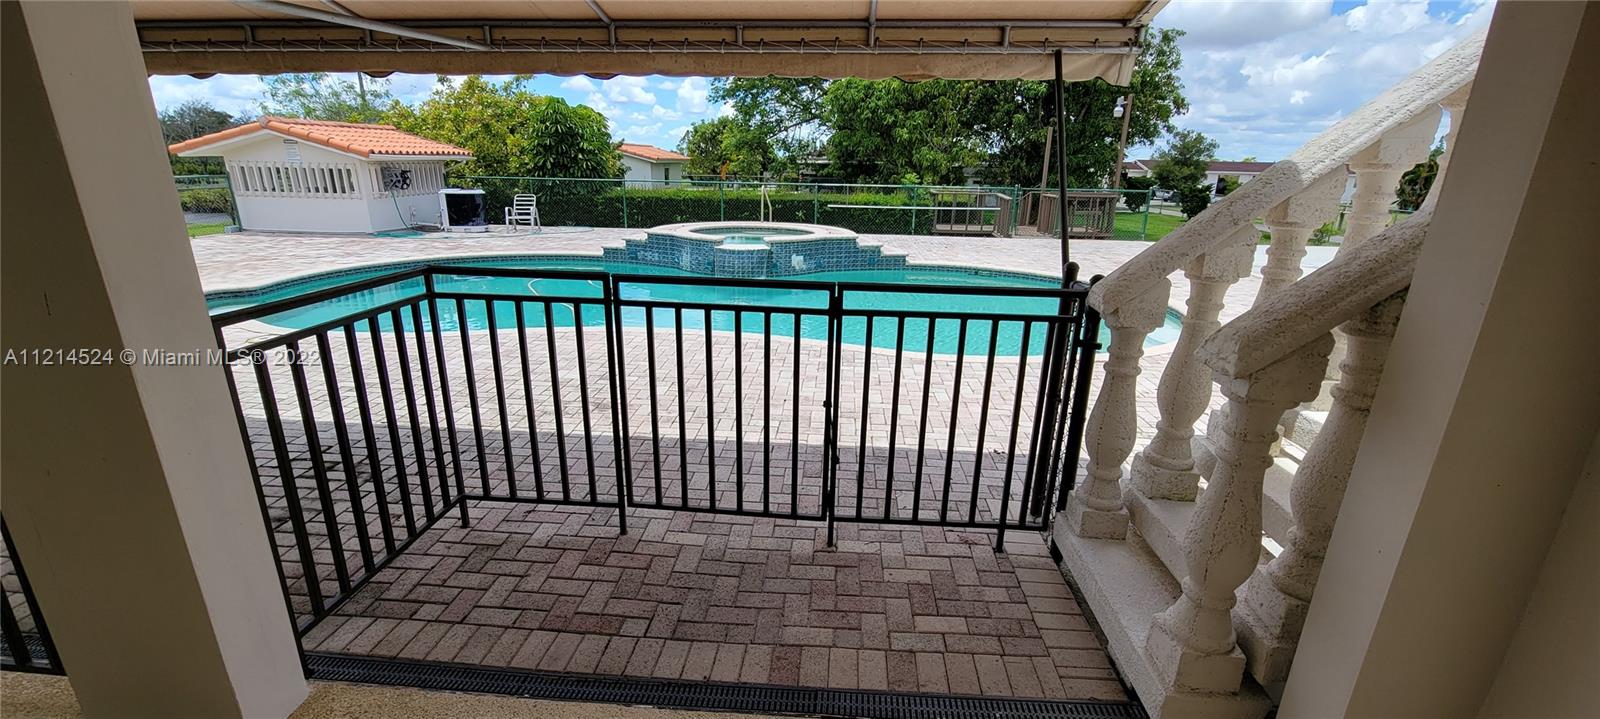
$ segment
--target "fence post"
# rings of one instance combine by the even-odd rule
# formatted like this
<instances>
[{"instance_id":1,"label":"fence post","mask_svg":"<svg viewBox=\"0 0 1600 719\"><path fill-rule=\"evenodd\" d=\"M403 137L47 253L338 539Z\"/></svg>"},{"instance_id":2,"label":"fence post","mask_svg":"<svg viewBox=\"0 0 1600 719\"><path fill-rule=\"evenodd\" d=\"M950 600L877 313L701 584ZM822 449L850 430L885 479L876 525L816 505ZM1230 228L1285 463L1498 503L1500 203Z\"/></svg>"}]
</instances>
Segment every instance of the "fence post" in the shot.
<instances>
[{"instance_id":1,"label":"fence post","mask_svg":"<svg viewBox=\"0 0 1600 719\"><path fill-rule=\"evenodd\" d=\"M628 183L624 179L621 183L621 191L622 225L624 229L629 227L627 200L627 191Z\"/></svg>"},{"instance_id":2,"label":"fence post","mask_svg":"<svg viewBox=\"0 0 1600 719\"><path fill-rule=\"evenodd\" d=\"M1145 196L1144 208L1141 230L1141 240L1147 240L1148 236L1148 226L1149 216L1153 199L1153 190L1144 190Z\"/></svg>"},{"instance_id":3,"label":"fence post","mask_svg":"<svg viewBox=\"0 0 1600 719\"><path fill-rule=\"evenodd\" d=\"M229 174L225 165L223 176L222 174L223 183L228 192L230 200L230 215L233 221L233 225L242 228L239 213L239 205L231 181L231 174Z\"/></svg>"},{"instance_id":4,"label":"fence post","mask_svg":"<svg viewBox=\"0 0 1600 719\"><path fill-rule=\"evenodd\" d=\"M726 184L723 180L718 182L719 198L719 220L724 221L726 220L726 201L725 196Z\"/></svg>"},{"instance_id":5,"label":"fence post","mask_svg":"<svg viewBox=\"0 0 1600 719\"><path fill-rule=\"evenodd\" d=\"M813 197L813 207L812 224L819 224L820 220L820 186L814 183L811 186Z\"/></svg>"}]
</instances>

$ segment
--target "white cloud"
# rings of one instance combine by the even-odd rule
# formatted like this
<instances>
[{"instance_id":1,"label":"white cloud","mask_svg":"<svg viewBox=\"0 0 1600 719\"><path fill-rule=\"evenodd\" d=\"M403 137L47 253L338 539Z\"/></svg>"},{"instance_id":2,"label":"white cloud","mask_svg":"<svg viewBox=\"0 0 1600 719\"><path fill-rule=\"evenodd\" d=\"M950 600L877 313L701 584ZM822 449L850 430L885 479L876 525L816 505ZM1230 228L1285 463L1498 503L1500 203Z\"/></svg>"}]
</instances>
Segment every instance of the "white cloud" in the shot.
<instances>
[{"instance_id":1,"label":"white cloud","mask_svg":"<svg viewBox=\"0 0 1600 719\"><path fill-rule=\"evenodd\" d=\"M617 134L618 139L633 142L651 143L661 131L663 126L660 122L649 124L635 124L621 129Z\"/></svg>"},{"instance_id":2,"label":"white cloud","mask_svg":"<svg viewBox=\"0 0 1600 719\"><path fill-rule=\"evenodd\" d=\"M679 111L692 114L706 113L708 107L709 82L704 78L696 77L687 77L677 84L677 93L676 106Z\"/></svg>"},{"instance_id":3,"label":"white cloud","mask_svg":"<svg viewBox=\"0 0 1600 719\"><path fill-rule=\"evenodd\" d=\"M648 83L644 77L618 76L607 80L602 83L608 98L614 102L644 104L651 104L656 102L656 95L647 91Z\"/></svg>"},{"instance_id":4,"label":"white cloud","mask_svg":"<svg viewBox=\"0 0 1600 719\"><path fill-rule=\"evenodd\" d=\"M606 117L610 124L614 127L625 117L624 111L610 102L600 92L594 92L589 95L583 103Z\"/></svg>"},{"instance_id":5,"label":"white cloud","mask_svg":"<svg viewBox=\"0 0 1600 719\"><path fill-rule=\"evenodd\" d=\"M218 75L204 80L183 76L150 76L149 83L153 99L158 110L168 110L190 100L204 100L219 109L234 115L255 115L259 113L260 100L265 91L265 85L259 76L227 75Z\"/></svg>"},{"instance_id":6,"label":"white cloud","mask_svg":"<svg viewBox=\"0 0 1600 719\"><path fill-rule=\"evenodd\" d=\"M567 78L560 83L560 87L578 92L591 92L595 90L596 86L590 78L580 75Z\"/></svg>"},{"instance_id":7,"label":"white cloud","mask_svg":"<svg viewBox=\"0 0 1600 719\"><path fill-rule=\"evenodd\" d=\"M1181 127L1200 131L1219 142L1219 156L1229 160L1253 155L1267 161L1283 158L1320 132L1484 24L1493 10L1491 2L1436 2L1430 6L1426 0L1375 0L1337 15L1330 1L1278 2L1219 0L1176 0L1155 19L1158 26L1186 30L1179 42L1184 60L1180 73L1192 110L1175 121Z\"/></svg>"}]
</instances>

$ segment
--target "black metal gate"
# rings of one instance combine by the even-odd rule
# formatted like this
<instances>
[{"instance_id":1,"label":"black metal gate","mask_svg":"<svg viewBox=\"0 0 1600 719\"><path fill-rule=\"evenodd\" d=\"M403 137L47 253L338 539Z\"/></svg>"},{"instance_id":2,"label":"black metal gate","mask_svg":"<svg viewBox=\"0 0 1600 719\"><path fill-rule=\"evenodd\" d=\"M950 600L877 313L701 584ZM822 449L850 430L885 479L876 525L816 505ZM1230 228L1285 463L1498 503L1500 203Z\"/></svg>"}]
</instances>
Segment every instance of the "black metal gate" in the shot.
<instances>
[{"instance_id":1,"label":"black metal gate","mask_svg":"<svg viewBox=\"0 0 1600 719\"><path fill-rule=\"evenodd\" d=\"M1087 283L1064 289L754 280L430 265L214 316L266 522L277 550L288 601L302 634L446 516L470 524L467 500L583 505L613 512L624 533L629 509L666 509L826 522L830 545L836 520L992 529L1002 551L1007 530L1045 528L1074 473L1099 321L1086 304Z\"/></svg>"},{"instance_id":2,"label":"black metal gate","mask_svg":"<svg viewBox=\"0 0 1600 719\"><path fill-rule=\"evenodd\" d=\"M64 670L54 646L46 623L4 520L0 518L0 537L4 553L0 558L0 632L0 670L53 674L65 674Z\"/></svg>"}]
</instances>

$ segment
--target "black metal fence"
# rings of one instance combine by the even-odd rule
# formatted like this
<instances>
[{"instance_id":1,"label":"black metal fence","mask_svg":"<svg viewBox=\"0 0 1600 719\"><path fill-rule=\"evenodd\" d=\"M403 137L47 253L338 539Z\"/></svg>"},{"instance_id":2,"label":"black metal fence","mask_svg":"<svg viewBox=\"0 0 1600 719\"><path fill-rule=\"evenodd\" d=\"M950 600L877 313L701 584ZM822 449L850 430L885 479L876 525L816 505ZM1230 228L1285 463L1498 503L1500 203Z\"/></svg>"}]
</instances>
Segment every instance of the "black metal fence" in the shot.
<instances>
[{"instance_id":1,"label":"black metal fence","mask_svg":"<svg viewBox=\"0 0 1600 719\"><path fill-rule=\"evenodd\" d=\"M55 674L65 673L20 558L12 541L9 528L0 518L0 536L3 540L4 555L0 557L0 611L0 669L15 671Z\"/></svg>"},{"instance_id":2,"label":"black metal fence","mask_svg":"<svg viewBox=\"0 0 1600 719\"><path fill-rule=\"evenodd\" d=\"M303 634L441 521L453 515L469 527L468 500L584 505L612 513L624 533L630 508L651 508L823 521L831 544L837 520L993 529L1003 551L1006 530L1043 529L1074 473L1099 320L1085 303L1087 284L1060 289L833 283L434 266L401 272L214 316L267 524L291 609Z\"/></svg>"}]
</instances>

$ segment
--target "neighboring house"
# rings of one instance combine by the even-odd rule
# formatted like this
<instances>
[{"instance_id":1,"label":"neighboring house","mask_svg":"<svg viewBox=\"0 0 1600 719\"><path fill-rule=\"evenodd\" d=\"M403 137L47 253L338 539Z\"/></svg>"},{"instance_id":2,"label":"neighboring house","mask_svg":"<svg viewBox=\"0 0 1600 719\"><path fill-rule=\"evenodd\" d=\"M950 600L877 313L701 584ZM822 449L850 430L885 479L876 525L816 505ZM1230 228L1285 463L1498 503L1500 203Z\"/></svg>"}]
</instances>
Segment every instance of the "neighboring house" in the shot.
<instances>
[{"instance_id":1,"label":"neighboring house","mask_svg":"<svg viewBox=\"0 0 1600 719\"><path fill-rule=\"evenodd\" d=\"M618 148L622 155L622 162L625 169L624 176L630 185L642 187L657 186L663 181L680 180L685 179L685 165L691 158L680 153L645 144L622 143Z\"/></svg>"},{"instance_id":2,"label":"neighboring house","mask_svg":"<svg viewBox=\"0 0 1600 719\"><path fill-rule=\"evenodd\" d=\"M440 224L438 191L445 187L444 172L447 161L469 159L473 155L466 149L408 134L391 126L264 116L255 122L171 145L168 152L183 157L222 156L237 204L241 227L249 230L310 232L365 233Z\"/></svg>"},{"instance_id":3,"label":"neighboring house","mask_svg":"<svg viewBox=\"0 0 1600 719\"><path fill-rule=\"evenodd\" d=\"M1203 183L1213 188L1213 194L1220 194L1222 178L1229 177L1236 179L1241 185L1250 181L1270 167L1274 163L1266 162L1224 161L1210 161ZM1152 175L1157 160L1153 159L1131 160L1124 163L1124 173L1130 177L1142 177ZM1350 172L1342 201L1348 204L1355 188L1355 174Z\"/></svg>"}]
</instances>

